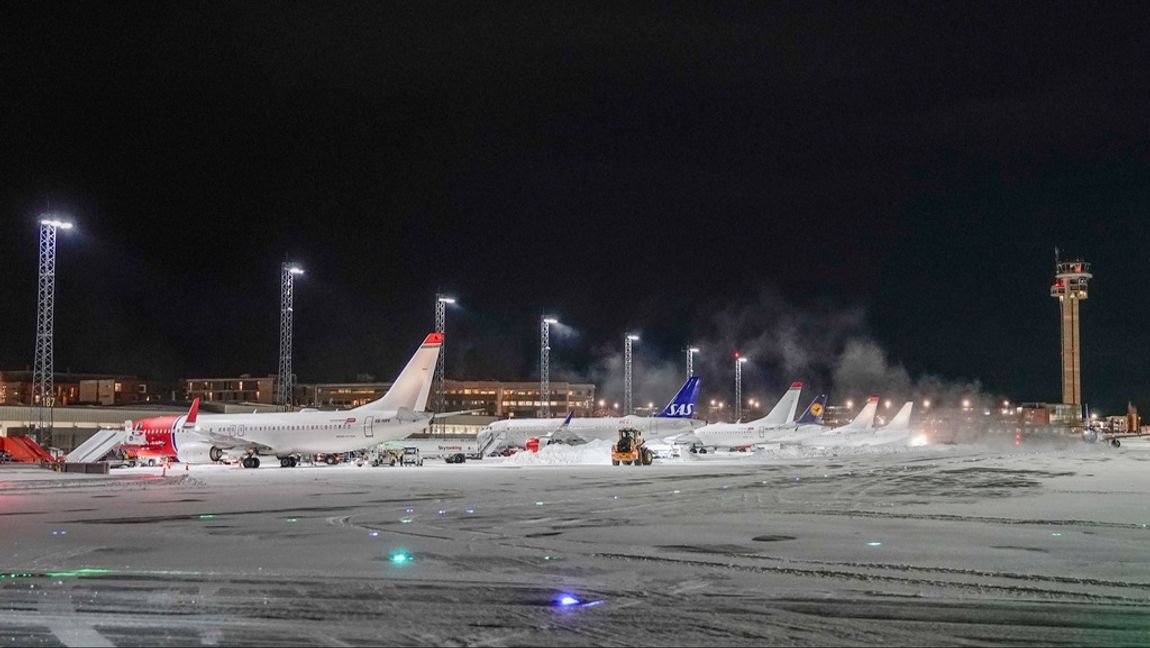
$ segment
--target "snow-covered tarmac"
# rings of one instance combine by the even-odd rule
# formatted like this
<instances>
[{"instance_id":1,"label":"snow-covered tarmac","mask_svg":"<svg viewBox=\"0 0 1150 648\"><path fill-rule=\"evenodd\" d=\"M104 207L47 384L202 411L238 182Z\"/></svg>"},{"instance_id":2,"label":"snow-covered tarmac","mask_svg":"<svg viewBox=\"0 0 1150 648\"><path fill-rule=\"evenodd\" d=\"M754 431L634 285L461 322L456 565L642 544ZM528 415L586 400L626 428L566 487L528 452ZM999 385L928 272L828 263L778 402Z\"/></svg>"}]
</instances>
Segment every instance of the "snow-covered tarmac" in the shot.
<instances>
[{"instance_id":1,"label":"snow-covered tarmac","mask_svg":"<svg viewBox=\"0 0 1150 648\"><path fill-rule=\"evenodd\" d=\"M520 465L512 460L426 465L421 468L320 467L282 468L178 467L162 479L158 468L115 471L109 476L58 474L32 469L0 468L0 642L10 645L531 645L1004 644L1147 645L1150 634L1150 443L1130 441L1120 449L1070 444L1056 448L939 448L817 456L774 453L661 462L649 467L586 465ZM553 603L565 593L582 602L565 609ZM395 563L396 552L409 552L411 561Z\"/></svg>"}]
</instances>

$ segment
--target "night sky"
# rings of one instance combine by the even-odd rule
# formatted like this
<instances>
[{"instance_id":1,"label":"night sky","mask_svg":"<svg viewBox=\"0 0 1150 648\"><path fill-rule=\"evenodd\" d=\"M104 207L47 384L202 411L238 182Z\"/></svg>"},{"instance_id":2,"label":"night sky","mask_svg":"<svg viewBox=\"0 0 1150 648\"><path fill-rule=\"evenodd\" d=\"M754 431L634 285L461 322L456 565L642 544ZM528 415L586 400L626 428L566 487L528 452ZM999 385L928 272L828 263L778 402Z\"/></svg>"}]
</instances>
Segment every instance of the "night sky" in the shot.
<instances>
[{"instance_id":1,"label":"night sky","mask_svg":"<svg viewBox=\"0 0 1150 648\"><path fill-rule=\"evenodd\" d=\"M1084 398L1111 411L1131 399L1150 411L1150 277L1145 250L1150 234L1150 8L1144 3L530 3L65 3L5 3L0 35L0 369L30 367L35 333L36 221L45 207L71 215L78 228L59 239L56 369L132 373L162 379L276 371L279 262L297 259L308 271L296 287L296 370L302 382L394 376L433 322L433 297L439 288L460 299L448 322L448 375L472 378L536 378L539 315L553 313L572 328L556 332L554 376L610 380L625 330L638 330L636 385L640 400L669 397L642 372L681 370L681 349L689 340L704 344L704 397L730 392L730 353L741 346L753 358L744 391L765 398L794 378L846 398L844 358L864 348L881 381L903 371L915 382L970 384L1020 400L1059 400L1057 304L1048 294L1056 246L1093 262L1096 276L1082 314Z\"/></svg>"}]
</instances>

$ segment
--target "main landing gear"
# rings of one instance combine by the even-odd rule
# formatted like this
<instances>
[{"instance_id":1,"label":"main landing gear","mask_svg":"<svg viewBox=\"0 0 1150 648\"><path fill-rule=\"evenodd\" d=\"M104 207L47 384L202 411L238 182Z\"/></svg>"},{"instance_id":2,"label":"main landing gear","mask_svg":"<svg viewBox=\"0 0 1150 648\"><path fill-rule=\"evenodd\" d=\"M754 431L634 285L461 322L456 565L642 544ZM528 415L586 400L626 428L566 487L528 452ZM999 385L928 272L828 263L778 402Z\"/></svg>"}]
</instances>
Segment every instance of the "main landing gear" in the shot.
<instances>
[{"instance_id":1,"label":"main landing gear","mask_svg":"<svg viewBox=\"0 0 1150 648\"><path fill-rule=\"evenodd\" d=\"M258 456L250 455L243 458L241 463L244 468L258 468L260 465L260 460Z\"/></svg>"},{"instance_id":2,"label":"main landing gear","mask_svg":"<svg viewBox=\"0 0 1150 648\"><path fill-rule=\"evenodd\" d=\"M297 458L293 456L286 457L280 457L280 463L281 467L286 468L293 468L297 466L298 462Z\"/></svg>"}]
</instances>

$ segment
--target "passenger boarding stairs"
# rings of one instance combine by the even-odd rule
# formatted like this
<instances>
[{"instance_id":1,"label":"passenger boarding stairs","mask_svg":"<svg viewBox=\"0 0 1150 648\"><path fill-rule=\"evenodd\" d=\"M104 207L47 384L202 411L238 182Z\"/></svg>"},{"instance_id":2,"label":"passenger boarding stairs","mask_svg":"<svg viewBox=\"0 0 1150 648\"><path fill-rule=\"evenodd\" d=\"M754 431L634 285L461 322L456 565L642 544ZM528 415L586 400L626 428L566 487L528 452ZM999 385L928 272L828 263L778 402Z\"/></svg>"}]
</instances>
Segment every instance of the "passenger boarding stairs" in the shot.
<instances>
[{"instance_id":1,"label":"passenger boarding stairs","mask_svg":"<svg viewBox=\"0 0 1150 648\"><path fill-rule=\"evenodd\" d=\"M486 430L479 432L477 440L478 454L481 458L487 456L489 451L499 450L501 446L495 445L500 441L504 440L506 434L502 433L496 434Z\"/></svg>"},{"instance_id":2,"label":"passenger boarding stairs","mask_svg":"<svg viewBox=\"0 0 1150 648\"><path fill-rule=\"evenodd\" d=\"M101 460L111 451L125 441L128 433L122 428L109 429L105 428L98 431L91 437L67 455L65 460L70 463L91 463Z\"/></svg>"}]
</instances>

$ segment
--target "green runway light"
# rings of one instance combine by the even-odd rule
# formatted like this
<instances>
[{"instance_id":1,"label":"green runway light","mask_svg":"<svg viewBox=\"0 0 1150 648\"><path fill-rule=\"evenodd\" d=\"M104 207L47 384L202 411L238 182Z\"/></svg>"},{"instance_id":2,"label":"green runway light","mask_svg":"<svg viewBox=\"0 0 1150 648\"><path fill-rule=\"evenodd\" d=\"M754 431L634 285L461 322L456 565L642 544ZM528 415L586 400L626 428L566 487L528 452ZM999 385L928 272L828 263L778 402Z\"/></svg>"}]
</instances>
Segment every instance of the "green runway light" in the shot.
<instances>
[{"instance_id":1,"label":"green runway light","mask_svg":"<svg viewBox=\"0 0 1150 648\"><path fill-rule=\"evenodd\" d=\"M214 519L214 514L202 514L197 517L202 520L207 520Z\"/></svg>"},{"instance_id":2,"label":"green runway light","mask_svg":"<svg viewBox=\"0 0 1150 648\"><path fill-rule=\"evenodd\" d=\"M85 568L80 568L80 569L52 572L46 572L44 576L53 578L74 577L89 575L96 575L112 573L112 570L107 569Z\"/></svg>"},{"instance_id":3,"label":"green runway light","mask_svg":"<svg viewBox=\"0 0 1150 648\"><path fill-rule=\"evenodd\" d=\"M287 517L286 522L291 523L297 522L297 518L293 518L295 517L291 518L288 518Z\"/></svg>"},{"instance_id":4,"label":"green runway light","mask_svg":"<svg viewBox=\"0 0 1150 648\"><path fill-rule=\"evenodd\" d=\"M409 524L413 522L413 518L401 518L400 520L401 524Z\"/></svg>"},{"instance_id":5,"label":"green runway light","mask_svg":"<svg viewBox=\"0 0 1150 648\"><path fill-rule=\"evenodd\" d=\"M391 553L389 560L394 564L405 564L413 560L412 555L402 550Z\"/></svg>"}]
</instances>

